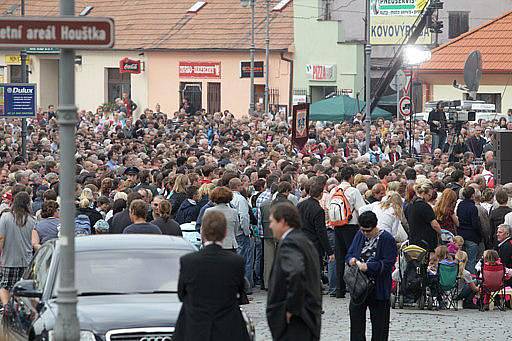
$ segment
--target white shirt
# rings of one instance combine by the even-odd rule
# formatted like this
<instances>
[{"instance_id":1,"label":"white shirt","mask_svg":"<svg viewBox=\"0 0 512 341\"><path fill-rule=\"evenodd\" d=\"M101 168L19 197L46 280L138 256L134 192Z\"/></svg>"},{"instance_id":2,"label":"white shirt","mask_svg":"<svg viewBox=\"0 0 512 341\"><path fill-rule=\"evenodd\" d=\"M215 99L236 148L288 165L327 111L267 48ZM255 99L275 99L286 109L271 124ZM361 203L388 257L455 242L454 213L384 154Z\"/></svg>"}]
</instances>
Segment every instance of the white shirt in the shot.
<instances>
[{"instance_id":1,"label":"white shirt","mask_svg":"<svg viewBox=\"0 0 512 341\"><path fill-rule=\"evenodd\" d=\"M365 203L360 191L350 185L348 182L344 181L338 186L333 189L330 194L333 195L339 187L346 188L344 192L347 199L350 205L351 210L352 214L352 217L349 224L354 225L358 225L358 220L359 214L358 212L361 207L365 206Z\"/></svg>"},{"instance_id":2,"label":"white shirt","mask_svg":"<svg viewBox=\"0 0 512 341\"><path fill-rule=\"evenodd\" d=\"M393 208L391 207L384 209L381 207L380 202L375 202L371 204L366 205L359 209L359 215L367 211L373 211L376 215L378 220L377 227L382 230L389 232L392 236L396 238L399 230L401 223L400 219L396 216Z\"/></svg>"},{"instance_id":3,"label":"white shirt","mask_svg":"<svg viewBox=\"0 0 512 341\"><path fill-rule=\"evenodd\" d=\"M507 225L512 226L512 212L511 212L507 214L506 214L504 218L504 224Z\"/></svg>"},{"instance_id":4,"label":"white shirt","mask_svg":"<svg viewBox=\"0 0 512 341\"><path fill-rule=\"evenodd\" d=\"M294 230L293 228L289 228L286 232L282 233L284 234L282 235L280 240L284 240L288 235L290 233Z\"/></svg>"}]
</instances>

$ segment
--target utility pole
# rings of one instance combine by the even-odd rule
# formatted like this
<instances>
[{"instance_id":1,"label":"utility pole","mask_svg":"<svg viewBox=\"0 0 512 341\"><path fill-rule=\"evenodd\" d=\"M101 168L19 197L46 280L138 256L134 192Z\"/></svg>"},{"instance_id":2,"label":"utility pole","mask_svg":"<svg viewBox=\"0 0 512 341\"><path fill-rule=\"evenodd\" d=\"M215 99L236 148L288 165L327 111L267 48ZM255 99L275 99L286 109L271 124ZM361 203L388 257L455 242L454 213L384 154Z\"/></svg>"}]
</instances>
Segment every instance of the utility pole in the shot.
<instances>
[{"instance_id":1,"label":"utility pole","mask_svg":"<svg viewBox=\"0 0 512 341\"><path fill-rule=\"evenodd\" d=\"M365 105L366 113L365 119L366 139L366 151L369 151L369 147L371 135L370 136L371 116L371 65L371 55L370 32L371 27L370 18L370 0L366 0L366 34L365 57L365 95L366 107Z\"/></svg>"},{"instance_id":2,"label":"utility pole","mask_svg":"<svg viewBox=\"0 0 512 341\"><path fill-rule=\"evenodd\" d=\"M22 118L22 129L21 136L22 140L21 145L21 155L23 159L27 162L27 122L27 118ZM20 55L21 63L21 83L28 83L27 59L27 53L26 49L21 49ZM21 16L25 16L25 0L21 0Z\"/></svg>"},{"instance_id":3,"label":"utility pole","mask_svg":"<svg viewBox=\"0 0 512 341\"><path fill-rule=\"evenodd\" d=\"M59 146L60 150L60 181L59 192L61 200L60 207L62 228L59 240L62 254L60 268L60 281L57 294L58 315L54 330L55 334L55 340L80 341L80 328L76 310L77 300L77 291L75 287L75 246L74 231L75 205L74 201L76 180L75 175L76 162L75 157L75 142L77 115L77 109L75 103L75 72L74 67L75 50L63 47L60 52L59 71L59 104L58 120L60 132ZM74 16L75 4L74 0L60 0L60 16Z\"/></svg>"},{"instance_id":4,"label":"utility pole","mask_svg":"<svg viewBox=\"0 0 512 341\"><path fill-rule=\"evenodd\" d=\"M269 53L270 35L269 31L270 21L270 0L266 0L266 27L265 50L266 56L265 65L265 86L264 101L265 113L269 113Z\"/></svg>"},{"instance_id":5,"label":"utility pole","mask_svg":"<svg viewBox=\"0 0 512 341\"><path fill-rule=\"evenodd\" d=\"M251 0L251 33L250 62L250 100L250 114L253 114L255 110L255 100L254 77L254 73L255 51L255 6L256 0Z\"/></svg>"}]
</instances>

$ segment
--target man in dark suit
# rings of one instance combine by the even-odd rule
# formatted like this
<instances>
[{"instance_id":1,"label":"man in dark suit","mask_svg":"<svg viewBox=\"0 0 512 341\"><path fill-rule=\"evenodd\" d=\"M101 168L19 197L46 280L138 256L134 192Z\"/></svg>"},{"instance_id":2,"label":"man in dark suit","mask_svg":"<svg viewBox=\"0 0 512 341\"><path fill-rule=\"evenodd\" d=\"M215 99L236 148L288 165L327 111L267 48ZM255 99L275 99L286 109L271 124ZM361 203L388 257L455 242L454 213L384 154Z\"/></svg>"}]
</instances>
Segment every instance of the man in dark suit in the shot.
<instances>
[{"instance_id":1,"label":"man in dark suit","mask_svg":"<svg viewBox=\"0 0 512 341\"><path fill-rule=\"evenodd\" d=\"M319 259L320 265L324 254L329 255L330 260L334 262L334 252L330 246L326 228L325 217L325 212L319 203L324 193L325 180L324 182L322 177L314 177L310 179L309 190L308 189L309 198L299 203L297 207L300 213L302 224L302 231L310 240L315 246L320 258Z\"/></svg>"},{"instance_id":2,"label":"man in dark suit","mask_svg":"<svg viewBox=\"0 0 512 341\"><path fill-rule=\"evenodd\" d=\"M132 224L130 217L129 209L131 204L134 200L139 200L143 197L137 192L133 192L128 195L127 200L127 204L126 208L122 211L115 214L112 219L110 223L109 234L122 234L125 228Z\"/></svg>"},{"instance_id":3,"label":"man in dark suit","mask_svg":"<svg viewBox=\"0 0 512 341\"><path fill-rule=\"evenodd\" d=\"M199 251L180 257L180 274L178 284L178 295L183 304L180 311L173 340L178 341L214 341L237 340L244 341L249 339L246 325L239 307L240 303L244 304L248 303L244 290L244 259L229 250L222 249L222 240L226 237L227 223L223 213L219 212L206 212L203 218L201 229L202 238L204 242L204 248Z\"/></svg>"},{"instance_id":4,"label":"man in dark suit","mask_svg":"<svg viewBox=\"0 0 512 341\"><path fill-rule=\"evenodd\" d=\"M322 303L319 259L318 254L314 246L305 234L300 230L301 226L299 213L296 207L287 203L279 203L271 207L270 227L274 236L279 242L268 286L268 296L266 313L269 326L274 340L286 341L319 340L320 336Z\"/></svg>"}]
</instances>

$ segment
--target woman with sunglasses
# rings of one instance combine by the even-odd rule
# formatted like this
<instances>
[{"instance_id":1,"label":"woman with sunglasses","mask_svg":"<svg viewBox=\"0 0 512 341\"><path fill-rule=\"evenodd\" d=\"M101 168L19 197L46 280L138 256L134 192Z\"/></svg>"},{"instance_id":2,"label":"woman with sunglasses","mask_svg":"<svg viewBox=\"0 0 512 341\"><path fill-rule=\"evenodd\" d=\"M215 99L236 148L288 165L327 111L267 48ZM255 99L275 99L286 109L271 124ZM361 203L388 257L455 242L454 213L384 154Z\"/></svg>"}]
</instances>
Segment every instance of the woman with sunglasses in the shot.
<instances>
[{"instance_id":1,"label":"woman with sunglasses","mask_svg":"<svg viewBox=\"0 0 512 341\"><path fill-rule=\"evenodd\" d=\"M351 245L346 258L350 266L357 266L361 272L365 273L375 284L373 290L367 293L365 301L355 303L352 298L349 306L350 320L350 341L356 341L366 340L366 311L369 307L372 326L372 340L388 341L390 317L390 296L392 284L392 269L397 256L397 248L395 239L390 233L377 227L378 220L376 214L370 210L359 215L359 223L360 229L357 233Z\"/></svg>"}]
</instances>

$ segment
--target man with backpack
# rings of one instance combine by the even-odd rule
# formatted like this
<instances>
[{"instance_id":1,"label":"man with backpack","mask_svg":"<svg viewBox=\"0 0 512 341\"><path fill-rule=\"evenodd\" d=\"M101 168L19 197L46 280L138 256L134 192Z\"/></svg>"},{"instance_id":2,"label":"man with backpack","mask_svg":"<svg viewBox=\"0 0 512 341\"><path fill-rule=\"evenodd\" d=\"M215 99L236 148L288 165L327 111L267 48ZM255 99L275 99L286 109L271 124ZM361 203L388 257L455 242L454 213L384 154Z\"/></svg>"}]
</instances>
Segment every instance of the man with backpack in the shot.
<instances>
[{"instance_id":1,"label":"man with backpack","mask_svg":"<svg viewBox=\"0 0 512 341\"><path fill-rule=\"evenodd\" d=\"M341 169L339 175L342 182L331 191L331 199L328 205L329 225L333 227L335 232L335 249L336 271L337 281L335 298L345 298L346 288L343 278L345 267L345 258L354 237L358 230L358 210L365 205L364 199L359 191L352 186L354 178L354 169L348 166Z\"/></svg>"}]
</instances>

